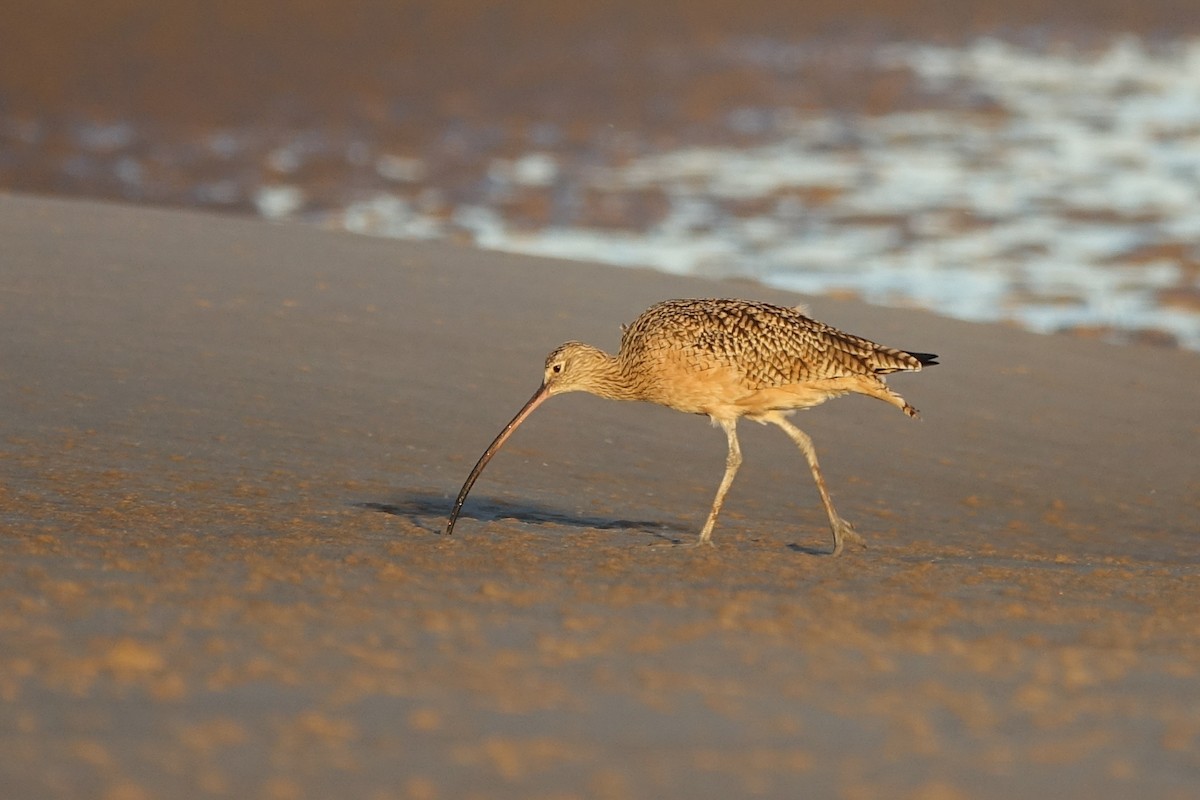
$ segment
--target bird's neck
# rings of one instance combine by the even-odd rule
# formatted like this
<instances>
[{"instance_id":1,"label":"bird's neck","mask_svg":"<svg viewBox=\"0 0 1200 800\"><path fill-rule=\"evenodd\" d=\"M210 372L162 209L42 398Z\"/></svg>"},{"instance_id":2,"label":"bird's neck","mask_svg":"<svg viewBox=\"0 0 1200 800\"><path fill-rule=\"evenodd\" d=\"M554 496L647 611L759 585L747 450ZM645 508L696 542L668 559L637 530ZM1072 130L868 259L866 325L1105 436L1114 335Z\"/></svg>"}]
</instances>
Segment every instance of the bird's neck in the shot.
<instances>
[{"instance_id":1,"label":"bird's neck","mask_svg":"<svg viewBox=\"0 0 1200 800\"><path fill-rule=\"evenodd\" d=\"M586 390L590 393L606 399L623 400L641 400L641 391L636 382L632 381L629 374L624 369L621 360L602 351L596 350L595 362L590 365L588 384Z\"/></svg>"}]
</instances>

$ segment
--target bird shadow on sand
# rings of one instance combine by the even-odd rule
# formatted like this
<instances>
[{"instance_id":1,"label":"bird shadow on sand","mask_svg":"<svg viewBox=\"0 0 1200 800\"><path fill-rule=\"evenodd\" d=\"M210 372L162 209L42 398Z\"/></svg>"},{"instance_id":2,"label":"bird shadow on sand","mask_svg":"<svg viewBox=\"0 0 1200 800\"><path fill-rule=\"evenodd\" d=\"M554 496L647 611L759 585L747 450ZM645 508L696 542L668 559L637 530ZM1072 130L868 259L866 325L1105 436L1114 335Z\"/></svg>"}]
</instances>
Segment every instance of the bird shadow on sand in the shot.
<instances>
[{"instance_id":1,"label":"bird shadow on sand","mask_svg":"<svg viewBox=\"0 0 1200 800\"><path fill-rule=\"evenodd\" d=\"M640 531L660 536L670 536L669 532L683 531L682 526L655 520L618 519L573 513L543 506L492 499L469 501L463 508L459 520L469 519L481 522L508 520L537 525L550 524L604 530L627 530ZM413 525L435 533L442 533L453 503L451 499L440 495L426 494L416 494L390 502L355 502L356 507L404 518Z\"/></svg>"},{"instance_id":2,"label":"bird shadow on sand","mask_svg":"<svg viewBox=\"0 0 1200 800\"><path fill-rule=\"evenodd\" d=\"M812 556L831 556L831 547L814 546L808 545L803 545L795 543L788 543L786 548L794 552Z\"/></svg>"}]
</instances>

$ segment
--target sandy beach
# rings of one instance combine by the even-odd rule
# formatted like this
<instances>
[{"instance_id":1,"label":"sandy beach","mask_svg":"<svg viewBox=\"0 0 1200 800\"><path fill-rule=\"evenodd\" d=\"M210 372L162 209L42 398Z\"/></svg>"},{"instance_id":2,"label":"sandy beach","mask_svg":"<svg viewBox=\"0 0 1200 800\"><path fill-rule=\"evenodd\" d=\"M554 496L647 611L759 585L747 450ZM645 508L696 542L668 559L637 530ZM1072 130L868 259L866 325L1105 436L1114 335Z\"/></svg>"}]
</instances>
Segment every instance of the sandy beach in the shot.
<instances>
[{"instance_id":1,"label":"sandy beach","mask_svg":"<svg viewBox=\"0 0 1200 800\"><path fill-rule=\"evenodd\" d=\"M845 798L1192 797L1200 783L1200 474L1198 470L1200 360L1192 353L1039 335L825 298L801 298L756 287L347 235L190 213L14 196L0 196L0 524L0 796L18 798L841 797ZM738 296L809 305L816 318L887 344L941 354L942 366L892 381L924 417L915 422L873 399L840 399L796 418L815 439L835 501L871 547L833 559L825 517L801 456L779 431L743 424L744 463L710 550L649 547L696 534L724 465L724 437L703 418L576 395L553 399L522 428L477 484L453 538L439 535L455 491L485 445L537 386L545 352L568 338L615 349L620 327L659 298Z\"/></svg>"}]
</instances>

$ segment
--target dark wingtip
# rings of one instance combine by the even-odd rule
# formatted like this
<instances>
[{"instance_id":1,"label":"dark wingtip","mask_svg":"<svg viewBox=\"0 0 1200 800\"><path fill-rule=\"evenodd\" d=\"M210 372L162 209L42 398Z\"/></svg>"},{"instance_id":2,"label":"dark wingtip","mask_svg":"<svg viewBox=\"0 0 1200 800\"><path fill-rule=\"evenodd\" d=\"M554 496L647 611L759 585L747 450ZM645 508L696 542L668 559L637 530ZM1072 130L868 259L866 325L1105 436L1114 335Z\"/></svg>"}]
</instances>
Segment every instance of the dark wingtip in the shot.
<instances>
[{"instance_id":1,"label":"dark wingtip","mask_svg":"<svg viewBox=\"0 0 1200 800\"><path fill-rule=\"evenodd\" d=\"M939 356L935 354L914 352L908 352L909 355L917 359L922 366L932 366L940 364L937 360Z\"/></svg>"}]
</instances>

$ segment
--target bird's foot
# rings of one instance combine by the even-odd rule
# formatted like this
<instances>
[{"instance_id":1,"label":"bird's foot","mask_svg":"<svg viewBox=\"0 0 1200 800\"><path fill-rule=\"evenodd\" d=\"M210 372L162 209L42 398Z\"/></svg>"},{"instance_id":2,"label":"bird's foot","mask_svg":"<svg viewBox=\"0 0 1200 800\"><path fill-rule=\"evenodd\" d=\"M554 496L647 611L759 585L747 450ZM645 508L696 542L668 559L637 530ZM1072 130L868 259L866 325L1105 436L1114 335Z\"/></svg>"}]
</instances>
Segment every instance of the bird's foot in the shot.
<instances>
[{"instance_id":1,"label":"bird's foot","mask_svg":"<svg viewBox=\"0 0 1200 800\"><path fill-rule=\"evenodd\" d=\"M859 549L866 550L867 544L863 537L857 533L849 522L837 516L832 522L832 530L834 538L834 548L832 552L833 556L840 556L846 544L850 544Z\"/></svg>"}]
</instances>

